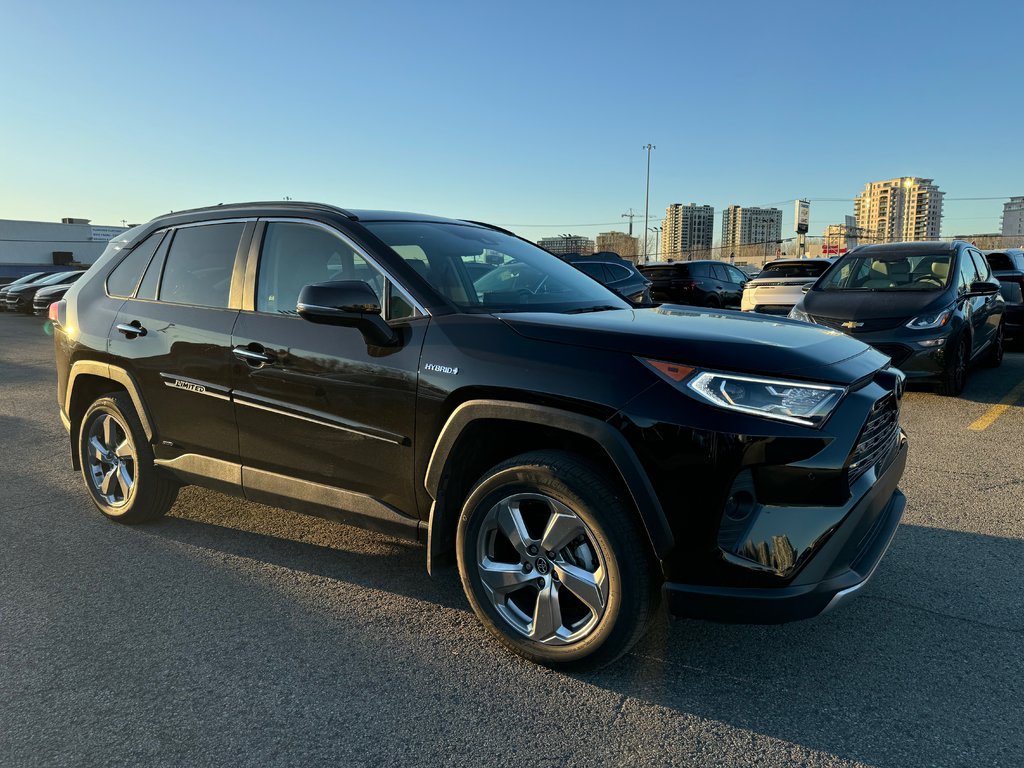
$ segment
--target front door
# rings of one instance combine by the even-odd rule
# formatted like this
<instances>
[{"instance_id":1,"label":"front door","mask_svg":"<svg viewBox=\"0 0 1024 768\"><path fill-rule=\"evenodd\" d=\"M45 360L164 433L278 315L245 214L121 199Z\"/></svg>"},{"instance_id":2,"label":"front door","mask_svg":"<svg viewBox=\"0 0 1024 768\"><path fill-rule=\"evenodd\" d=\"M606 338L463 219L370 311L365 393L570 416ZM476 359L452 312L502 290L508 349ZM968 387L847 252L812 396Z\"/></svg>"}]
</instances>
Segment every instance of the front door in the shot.
<instances>
[{"instance_id":1,"label":"front door","mask_svg":"<svg viewBox=\"0 0 1024 768\"><path fill-rule=\"evenodd\" d=\"M299 479L368 496L411 516L417 515L413 477L413 446L418 361L428 318L413 309L390 280L338 232L321 224L270 220L259 227L256 237L260 244L257 270L249 270L253 299L240 313L232 338L234 353L234 398L242 465L291 479ZM312 323L299 317L294 309L302 286L334 280L364 280L374 288L389 320L402 339L394 348L370 346L357 329Z\"/></svg>"}]
</instances>

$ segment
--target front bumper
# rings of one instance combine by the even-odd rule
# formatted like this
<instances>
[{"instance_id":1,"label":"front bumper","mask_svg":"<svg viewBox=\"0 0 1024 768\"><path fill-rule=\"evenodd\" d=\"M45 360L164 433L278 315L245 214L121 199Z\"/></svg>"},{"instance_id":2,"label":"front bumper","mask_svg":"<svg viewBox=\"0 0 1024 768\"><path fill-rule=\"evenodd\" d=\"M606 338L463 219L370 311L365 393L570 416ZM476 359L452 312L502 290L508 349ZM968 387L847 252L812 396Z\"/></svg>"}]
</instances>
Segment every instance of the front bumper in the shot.
<instances>
[{"instance_id":1,"label":"front bumper","mask_svg":"<svg viewBox=\"0 0 1024 768\"><path fill-rule=\"evenodd\" d=\"M849 334L854 338L871 346L890 357L892 365L900 370L910 379L916 381L936 381L946 369L947 348L951 345L951 338L955 339L955 335L947 331L943 334L931 334L924 332L914 334L901 328L896 330ZM941 338L941 343L935 346L924 346L921 342L934 341Z\"/></svg>"},{"instance_id":2,"label":"front bumper","mask_svg":"<svg viewBox=\"0 0 1024 768\"><path fill-rule=\"evenodd\" d=\"M666 582L663 591L670 612L678 616L734 623L780 623L814 617L833 607L860 589L869 579L888 548L898 526L906 505L905 495L896 487L906 464L907 446L901 434L901 442L897 453L890 465L850 507L828 539L787 586L743 587L700 585ZM872 477L864 477L857 483L871 483Z\"/></svg>"}]
</instances>

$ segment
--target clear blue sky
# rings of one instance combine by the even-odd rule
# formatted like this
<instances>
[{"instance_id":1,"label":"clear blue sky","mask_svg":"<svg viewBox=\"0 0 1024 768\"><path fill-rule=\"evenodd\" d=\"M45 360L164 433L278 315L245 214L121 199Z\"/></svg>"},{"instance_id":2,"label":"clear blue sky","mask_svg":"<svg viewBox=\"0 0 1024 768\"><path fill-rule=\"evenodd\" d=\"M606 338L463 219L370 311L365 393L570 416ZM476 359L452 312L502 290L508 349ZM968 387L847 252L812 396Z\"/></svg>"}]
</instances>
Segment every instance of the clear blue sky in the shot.
<instances>
[{"instance_id":1,"label":"clear blue sky","mask_svg":"<svg viewBox=\"0 0 1024 768\"><path fill-rule=\"evenodd\" d=\"M1024 195L1024 39L1024 6L1017 2L647 2L464 2L32 3L0 2L2 109L0 113L0 218L53 220L74 215L102 224L143 221L169 210L248 199L304 198L349 206L421 211L506 224L528 238L570 231L587 235L627 225L620 213L644 208L645 142L653 142L650 208L653 225L670 202L706 202L716 207L716 239L724 206L779 203L799 197L852 199L867 181L902 175L933 177L950 198ZM1002 202L946 200L943 234L997 231ZM810 234L852 212L852 202L814 202ZM785 204L784 233L792 229L792 204Z\"/></svg>"}]
</instances>

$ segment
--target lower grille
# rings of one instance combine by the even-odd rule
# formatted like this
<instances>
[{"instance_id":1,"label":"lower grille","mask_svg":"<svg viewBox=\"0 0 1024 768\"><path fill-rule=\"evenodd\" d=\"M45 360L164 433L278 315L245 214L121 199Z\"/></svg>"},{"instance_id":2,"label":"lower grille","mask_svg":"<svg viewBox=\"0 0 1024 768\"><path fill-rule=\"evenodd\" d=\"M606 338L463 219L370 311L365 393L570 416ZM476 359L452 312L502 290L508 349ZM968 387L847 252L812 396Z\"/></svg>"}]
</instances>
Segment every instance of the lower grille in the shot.
<instances>
[{"instance_id":1,"label":"lower grille","mask_svg":"<svg viewBox=\"0 0 1024 768\"><path fill-rule=\"evenodd\" d=\"M779 305L767 304L765 305L755 305L754 311L765 314L782 315L788 315L792 309L792 305Z\"/></svg>"},{"instance_id":2,"label":"lower grille","mask_svg":"<svg viewBox=\"0 0 1024 768\"><path fill-rule=\"evenodd\" d=\"M896 343L878 343L871 345L878 351L890 357L892 361L892 365L898 368L909 358L912 353L911 349L904 345Z\"/></svg>"},{"instance_id":3,"label":"lower grille","mask_svg":"<svg viewBox=\"0 0 1024 768\"><path fill-rule=\"evenodd\" d=\"M899 438L899 403L894 393L890 392L875 403L861 432L856 446L851 454L849 466L849 481L851 485L869 469L877 465L887 466L892 457Z\"/></svg>"}]
</instances>

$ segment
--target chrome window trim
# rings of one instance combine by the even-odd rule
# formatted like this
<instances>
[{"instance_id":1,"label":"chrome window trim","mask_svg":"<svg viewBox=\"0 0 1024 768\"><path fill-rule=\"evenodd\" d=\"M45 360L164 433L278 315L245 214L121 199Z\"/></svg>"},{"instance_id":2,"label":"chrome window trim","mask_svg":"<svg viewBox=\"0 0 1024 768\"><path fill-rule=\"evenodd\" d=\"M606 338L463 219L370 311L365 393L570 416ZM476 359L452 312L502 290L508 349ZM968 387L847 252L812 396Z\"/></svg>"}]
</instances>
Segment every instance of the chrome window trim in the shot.
<instances>
[{"instance_id":1,"label":"chrome window trim","mask_svg":"<svg viewBox=\"0 0 1024 768\"><path fill-rule=\"evenodd\" d=\"M234 217L230 218L205 220L178 224L168 225L167 229L181 229L218 224L233 223L244 223L258 221L257 217Z\"/></svg>"},{"instance_id":2,"label":"chrome window trim","mask_svg":"<svg viewBox=\"0 0 1024 768\"><path fill-rule=\"evenodd\" d=\"M382 265L361 247L354 242L343 232L331 225L312 219L293 217L259 217L256 221L270 223L295 223L318 227L336 236L350 247L386 278L421 315L428 317L432 314L418 302L404 286ZM262 258L262 242L260 246L259 257ZM382 307L386 299L386 290L385 295L382 299ZM257 288L258 286L258 263L257 265Z\"/></svg>"}]
</instances>

